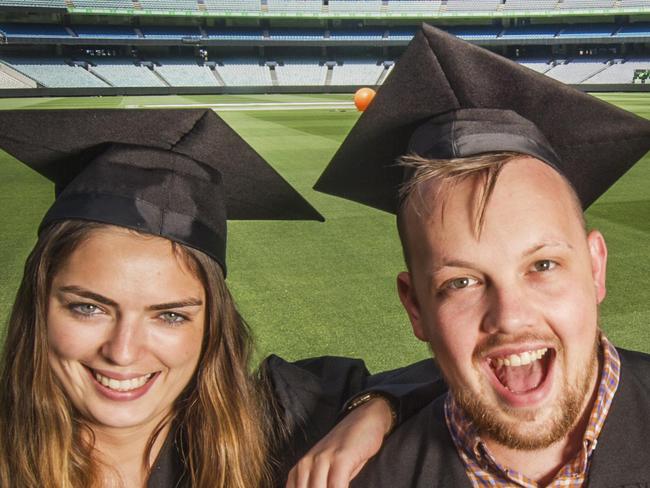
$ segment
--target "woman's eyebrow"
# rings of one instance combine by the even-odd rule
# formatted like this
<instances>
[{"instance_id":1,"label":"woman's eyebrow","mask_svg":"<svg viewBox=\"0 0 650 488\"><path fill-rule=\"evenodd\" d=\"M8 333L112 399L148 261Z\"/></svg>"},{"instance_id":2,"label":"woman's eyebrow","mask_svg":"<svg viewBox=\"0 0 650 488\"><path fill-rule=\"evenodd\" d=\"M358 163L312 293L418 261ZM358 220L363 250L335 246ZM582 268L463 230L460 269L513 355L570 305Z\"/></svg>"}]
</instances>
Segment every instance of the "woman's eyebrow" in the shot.
<instances>
[{"instance_id":1,"label":"woman's eyebrow","mask_svg":"<svg viewBox=\"0 0 650 488\"><path fill-rule=\"evenodd\" d=\"M181 308L195 306L202 306L203 304L202 300L195 298L189 298L182 300L173 302L165 303L158 304L147 307L147 309L152 311L170 309Z\"/></svg>"},{"instance_id":2,"label":"woman's eyebrow","mask_svg":"<svg viewBox=\"0 0 650 488\"><path fill-rule=\"evenodd\" d=\"M68 293L72 293L81 297L91 299L100 303L111 306L116 307L118 306L117 302L97 293L91 291L81 287L73 285L59 287L58 290L59 292Z\"/></svg>"}]
</instances>

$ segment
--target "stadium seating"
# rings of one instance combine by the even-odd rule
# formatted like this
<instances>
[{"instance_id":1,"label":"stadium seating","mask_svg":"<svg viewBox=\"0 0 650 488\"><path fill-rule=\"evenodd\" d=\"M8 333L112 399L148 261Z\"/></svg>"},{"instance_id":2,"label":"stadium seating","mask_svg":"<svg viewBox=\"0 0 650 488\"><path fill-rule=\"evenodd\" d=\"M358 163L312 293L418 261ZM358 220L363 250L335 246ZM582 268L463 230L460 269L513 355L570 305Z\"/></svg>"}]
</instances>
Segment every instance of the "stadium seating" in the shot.
<instances>
[{"instance_id":1,"label":"stadium seating","mask_svg":"<svg viewBox=\"0 0 650 488\"><path fill-rule=\"evenodd\" d=\"M442 4L442 0L388 0L387 11L389 13L401 13L405 14L412 13L438 13Z\"/></svg>"},{"instance_id":2,"label":"stadium seating","mask_svg":"<svg viewBox=\"0 0 650 488\"><path fill-rule=\"evenodd\" d=\"M65 0L0 0L0 6L15 7L29 7L48 8L65 9L66 7Z\"/></svg>"},{"instance_id":3,"label":"stadium seating","mask_svg":"<svg viewBox=\"0 0 650 488\"><path fill-rule=\"evenodd\" d=\"M505 39L551 39L555 37L560 29L560 26L556 25L528 25L530 26L509 27L502 32L501 37Z\"/></svg>"},{"instance_id":4,"label":"stadium seating","mask_svg":"<svg viewBox=\"0 0 650 488\"><path fill-rule=\"evenodd\" d=\"M391 40L399 40L408 41L412 39L415 34L416 30L413 26L408 28L389 28L389 32L388 39Z\"/></svg>"},{"instance_id":5,"label":"stadium seating","mask_svg":"<svg viewBox=\"0 0 650 488\"><path fill-rule=\"evenodd\" d=\"M357 29L353 30L330 30L330 40L351 40L355 41L370 40L382 40L386 29Z\"/></svg>"},{"instance_id":6,"label":"stadium seating","mask_svg":"<svg viewBox=\"0 0 650 488\"><path fill-rule=\"evenodd\" d=\"M275 69L279 85L294 86L320 86L325 85L326 76L328 68L324 65L319 65L319 59L299 59L285 59L282 65L278 65Z\"/></svg>"},{"instance_id":7,"label":"stadium seating","mask_svg":"<svg viewBox=\"0 0 650 488\"><path fill-rule=\"evenodd\" d=\"M540 73L545 73L550 70L553 66L552 61L546 58L522 58L515 60L521 65Z\"/></svg>"},{"instance_id":8,"label":"stadium seating","mask_svg":"<svg viewBox=\"0 0 650 488\"><path fill-rule=\"evenodd\" d=\"M378 14L381 12L382 0L329 0L329 13L364 14Z\"/></svg>"},{"instance_id":9,"label":"stadium seating","mask_svg":"<svg viewBox=\"0 0 650 488\"><path fill-rule=\"evenodd\" d=\"M268 13L308 13L317 14L321 13L322 5L322 0L267 0Z\"/></svg>"},{"instance_id":10,"label":"stadium seating","mask_svg":"<svg viewBox=\"0 0 650 488\"><path fill-rule=\"evenodd\" d=\"M612 24L595 24L591 23L589 24L579 24L566 26L559 31L558 36L560 38L583 38L606 37L610 37L614 32L617 27Z\"/></svg>"},{"instance_id":11,"label":"stadium seating","mask_svg":"<svg viewBox=\"0 0 650 488\"><path fill-rule=\"evenodd\" d=\"M199 7L198 6L197 0L137 0L143 10L150 10L177 11L181 12L186 11L197 11Z\"/></svg>"},{"instance_id":12,"label":"stadium seating","mask_svg":"<svg viewBox=\"0 0 650 488\"><path fill-rule=\"evenodd\" d=\"M202 34L197 26L184 26L166 27L144 26L139 28L146 38L153 39L177 39L191 37L201 37Z\"/></svg>"},{"instance_id":13,"label":"stadium seating","mask_svg":"<svg viewBox=\"0 0 650 488\"><path fill-rule=\"evenodd\" d=\"M156 72L165 79L166 82L171 86L185 87L186 86L218 86L220 85L208 66L199 66L195 61L194 63L186 58L163 58L155 60L161 65L155 68Z\"/></svg>"},{"instance_id":14,"label":"stadium seating","mask_svg":"<svg viewBox=\"0 0 650 488\"><path fill-rule=\"evenodd\" d=\"M91 71L104 79L113 86L120 87L145 87L166 86L166 84L148 68L143 66L136 66L133 59L127 58L92 58L91 62L97 66L91 66Z\"/></svg>"},{"instance_id":15,"label":"stadium seating","mask_svg":"<svg viewBox=\"0 0 650 488\"><path fill-rule=\"evenodd\" d=\"M87 87L104 87L108 85L82 67L76 66L70 66L66 64L60 59L32 58L3 57L2 60L18 71L31 78L43 86L48 87L72 87L76 88Z\"/></svg>"},{"instance_id":16,"label":"stadium seating","mask_svg":"<svg viewBox=\"0 0 650 488\"><path fill-rule=\"evenodd\" d=\"M503 28L494 26L478 26L474 27L453 27L445 28L449 33L466 40L485 40L496 39L501 32Z\"/></svg>"},{"instance_id":17,"label":"stadium seating","mask_svg":"<svg viewBox=\"0 0 650 488\"><path fill-rule=\"evenodd\" d=\"M609 58L603 57L588 57L584 58L578 58L572 59L564 63L558 64L544 74L561 82L572 84L579 84L589 79L601 71L607 69L608 65L606 64Z\"/></svg>"},{"instance_id":18,"label":"stadium seating","mask_svg":"<svg viewBox=\"0 0 650 488\"><path fill-rule=\"evenodd\" d=\"M139 36L132 27L126 26L91 25L76 25L71 27L74 32L79 38L96 39L137 39Z\"/></svg>"},{"instance_id":19,"label":"stadium seating","mask_svg":"<svg viewBox=\"0 0 650 488\"><path fill-rule=\"evenodd\" d=\"M616 37L646 37L650 36L650 23L646 22L638 22L640 23L635 23L621 26L621 27L616 34Z\"/></svg>"},{"instance_id":20,"label":"stadium seating","mask_svg":"<svg viewBox=\"0 0 650 488\"><path fill-rule=\"evenodd\" d=\"M561 0L558 4L558 8L565 9L584 9L607 8L612 8L616 0Z\"/></svg>"},{"instance_id":21,"label":"stadium seating","mask_svg":"<svg viewBox=\"0 0 650 488\"><path fill-rule=\"evenodd\" d=\"M468 11L475 12L496 11L502 0L448 0L446 7L446 11Z\"/></svg>"},{"instance_id":22,"label":"stadium seating","mask_svg":"<svg viewBox=\"0 0 650 488\"><path fill-rule=\"evenodd\" d=\"M321 29L270 29L268 40L281 40L304 41L322 41L324 37L324 31ZM258 39L261 34L258 33Z\"/></svg>"},{"instance_id":23,"label":"stadium seating","mask_svg":"<svg viewBox=\"0 0 650 488\"><path fill-rule=\"evenodd\" d=\"M232 86L268 86L272 85L272 81L269 67L265 66L261 66L251 59L239 58L227 58L223 60L223 65L217 66L217 71L224 81L225 85Z\"/></svg>"},{"instance_id":24,"label":"stadium seating","mask_svg":"<svg viewBox=\"0 0 650 488\"><path fill-rule=\"evenodd\" d=\"M262 31L258 29L234 29L212 28L213 27L204 29L209 39L222 40L260 40L263 38Z\"/></svg>"},{"instance_id":25,"label":"stadium seating","mask_svg":"<svg viewBox=\"0 0 650 488\"><path fill-rule=\"evenodd\" d=\"M640 69L650 69L650 57L630 57L625 60L620 60L606 69L593 76L586 81L587 84L626 84L632 82L635 70Z\"/></svg>"},{"instance_id":26,"label":"stadium seating","mask_svg":"<svg viewBox=\"0 0 650 488\"><path fill-rule=\"evenodd\" d=\"M533 0L535 1L527 0L506 0L503 6L504 11L519 10L539 11L542 10L551 10L556 8L558 4L558 0Z\"/></svg>"},{"instance_id":27,"label":"stadium seating","mask_svg":"<svg viewBox=\"0 0 650 488\"><path fill-rule=\"evenodd\" d=\"M105 9L111 10L126 9L133 9L135 8L133 0L70 0L70 2L74 8L82 8Z\"/></svg>"},{"instance_id":28,"label":"stadium seating","mask_svg":"<svg viewBox=\"0 0 650 488\"><path fill-rule=\"evenodd\" d=\"M384 67L366 59L345 59L341 65L334 66L332 72L331 85L376 85L380 76L384 69Z\"/></svg>"},{"instance_id":29,"label":"stadium seating","mask_svg":"<svg viewBox=\"0 0 650 488\"><path fill-rule=\"evenodd\" d=\"M26 83L6 73L0 69L0 89L23 88L31 88L35 86Z\"/></svg>"},{"instance_id":30,"label":"stadium seating","mask_svg":"<svg viewBox=\"0 0 650 488\"><path fill-rule=\"evenodd\" d=\"M43 24L4 23L0 25L0 30L8 39L15 38L69 38L73 36L61 25Z\"/></svg>"},{"instance_id":31,"label":"stadium seating","mask_svg":"<svg viewBox=\"0 0 650 488\"><path fill-rule=\"evenodd\" d=\"M241 13L246 12L253 13L257 13L261 11L261 0L202 0L207 11L211 11L225 13Z\"/></svg>"}]
</instances>

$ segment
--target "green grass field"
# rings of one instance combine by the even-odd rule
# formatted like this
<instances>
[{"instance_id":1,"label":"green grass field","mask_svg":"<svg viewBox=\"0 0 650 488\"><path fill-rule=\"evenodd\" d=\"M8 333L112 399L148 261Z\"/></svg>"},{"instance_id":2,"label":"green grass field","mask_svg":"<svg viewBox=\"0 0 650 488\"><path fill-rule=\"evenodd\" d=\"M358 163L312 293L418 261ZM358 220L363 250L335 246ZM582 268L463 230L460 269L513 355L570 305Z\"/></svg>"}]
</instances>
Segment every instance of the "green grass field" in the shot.
<instances>
[{"instance_id":1,"label":"green grass field","mask_svg":"<svg viewBox=\"0 0 650 488\"><path fill-rule=\"evenodd\" d=\"M395 293L395 276L403 267L392 215L312 191L311 187L359 115L355 110L249 111L217 111L232 126L326 217L327 222L233 222L229 224L229 285L245 317L255 331L259 356L274 352L290 359L327 354L363 357L372 370L394 367L427 356L428 350L411 335L410 326ZM608 296L602 309L602 326L617 345L650 353L650 156L646 157L587 211L589 225L603 230L609 246ZM4 153L0 154L0 322L4 324L22 272L23 263L35 239L35 230L53 195L51 184ZM20 99L0 100L0 109L25 108L29 109L151 106L155 105L301 101L350 101L350 95L263 95L255 96L205 96ZM610 94L602 98L650 119L650 94Z\"/></svg>"}]
</instances>

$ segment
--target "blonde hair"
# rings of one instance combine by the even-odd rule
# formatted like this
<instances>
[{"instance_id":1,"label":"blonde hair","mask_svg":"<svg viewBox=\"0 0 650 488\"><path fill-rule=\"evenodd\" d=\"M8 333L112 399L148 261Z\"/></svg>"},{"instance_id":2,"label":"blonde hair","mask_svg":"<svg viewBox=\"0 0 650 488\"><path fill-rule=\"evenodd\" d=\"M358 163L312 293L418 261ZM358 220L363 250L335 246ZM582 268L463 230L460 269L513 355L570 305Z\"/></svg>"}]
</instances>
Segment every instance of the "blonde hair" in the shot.
<instances>
[{"instance_id":1,"label":"blonde hair","mask_svg":"<svg viewBox=\"0 0 650 488\"><path fill-rule=\"evenodd\" d=\"M5 447L0 453L0 486L52 488L83 488L100 486L100 464L93 452L94 438L90 427L72 406L49 367L47 337L47 302L53 276L80 243L104 224L64 220L44 229L26 263L24 274L9 321L0 375L0 441ZM183 260L202 283L206 294L206 320L201 354L195 375L176 401L171 414L152 434L142 461L146 467L155 440L165 425L170 425L181 452L182 462L187 468L190 486L197 488L247 488L272 485L267 459L269 442L267 417L255 382L248 372L252 344L250 330L237 311L218 264L203 253L176 243L171 243L178 257Z\"/></svg>"},{"instance_id":2,"label":"blonde hair","mask_svg":"<svg viewBox=\"0 0 650 488\"><path fill-rule=\"evenodd\" d=\"M453 186L468 179L475 178L480 182L479 191L479 196L476 200L474 211L474 231L476 236L480 236L485 220L486 209L503 166L512 160L527 156L523 154L514 152L491 152L463 158L443 159L430 159L415 155L406 155L398 159L398 165L403 167L407 177L399 190L399 208L397 214L397 225L406 263L409 265L406 230L404 226L404 209L412 203L416 197L422 198L421 189L424 184L434 180L443 181L447 184ZM569 189L583 227L585 223L580 202L576 192L565 176L558 172L567 185Z\"/></svg>"}]
</instances>

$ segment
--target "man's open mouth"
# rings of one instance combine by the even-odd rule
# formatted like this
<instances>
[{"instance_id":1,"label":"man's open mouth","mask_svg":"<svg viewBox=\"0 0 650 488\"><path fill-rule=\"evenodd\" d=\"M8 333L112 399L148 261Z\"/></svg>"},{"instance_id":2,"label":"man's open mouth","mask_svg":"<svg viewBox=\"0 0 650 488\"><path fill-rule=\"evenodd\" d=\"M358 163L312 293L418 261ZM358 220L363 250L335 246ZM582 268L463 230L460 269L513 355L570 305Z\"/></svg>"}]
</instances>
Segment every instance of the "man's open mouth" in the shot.
<instances>
[{"instance_id":1,"label":"man's open mouth","mask_svg":"<svg viewBox=\"0 0 650 488\"><path fill-rule=\"evenodd\" d=\"M525 395L536 391L545 383L555 357L555 349L543 347L504 355L487 355L487 363L498 383L509 392L516 395Z\"/></svg>"}]
</instances>

